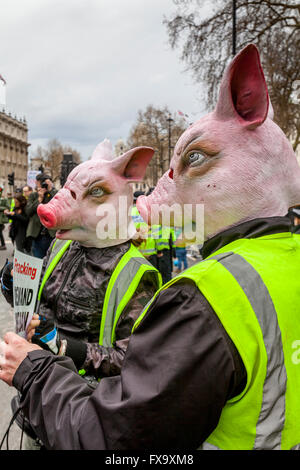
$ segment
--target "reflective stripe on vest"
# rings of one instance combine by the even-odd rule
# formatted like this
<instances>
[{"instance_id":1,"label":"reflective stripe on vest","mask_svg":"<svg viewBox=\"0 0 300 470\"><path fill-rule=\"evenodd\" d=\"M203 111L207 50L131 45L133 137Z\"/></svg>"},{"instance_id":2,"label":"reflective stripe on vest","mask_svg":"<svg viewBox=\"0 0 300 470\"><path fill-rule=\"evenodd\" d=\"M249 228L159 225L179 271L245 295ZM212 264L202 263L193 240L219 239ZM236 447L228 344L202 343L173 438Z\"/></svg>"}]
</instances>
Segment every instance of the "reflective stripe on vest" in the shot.
<instances>
[{"instance_id":1,"label":"reflective stripe on vest","mask_svg":"<svg viewBox=\"0 0 300 470\"><path fill-rule=\"evenodd\" d=\"M267 354L267 368L266 375L263 387L263 396L261 408L256 427L256 438L253 450L266 449L270 448L275 450L281 448L281 433L284 426L285 418L285 396L287 377L284 362L281 334L276 313L273 302L265 285L257 271L240 255L233 253L224 253L219 255L210 257L210 260L215 259L220 263L232 274L243 290L247 297L255 313L262 332ZM205 450L217 449L219 448L208 442L201 445L200 449ZM274 338L278 348L273 348L274 342Z\"/></svg>"},{"instance_id":2,"label":"reflective stripe on vest","mask_svg":"<svg viewBox=\"0 0 300 470\"><path fill-rule=\"evenodd\" d=\"M15 201L13 197L10 203L10 212L13 212L13 210L15 206ZM9 219L9 223L12 223L12 219Z\"/></svg>"},{"instance_id":3,"label":"reflective stripe on vest","mask_svg":"<svg viewBox=\"0 0 300 470\"><path fill-rule=\"evenodd\" d=\"M112 347L115 340L115 328L122 312L132 297L137 287L145 272L152 271L155 275L158 289L162 283L160 274L143 256L132 244L130 248L122 257L112 274L106 292L103 306L100 331L99 344L108 347Z\"/></svg>"},{"instance_id":4,"label":"reflective stripe on vest","mask_svg":"<svg viewBox=\"0 0 300 470\"><path fill-rule=\"evenodd\" d=\"M39 312L41 297L44 286L54 269L66 251L69 247L72 241L67 239L67 241L63 240L56 239L52 247L47 264L45 271L38 293L37 304L35 310Z\"/></svg>"},{"instance_id":5,"label":"reflective stripe on vest","mask_svg":"<svg viewBox=\"0 0 300 470\"><path fill-rule=\"evenodd\" d=\"M299 449L300 434L298 389L300 389L300 361L292 359L294 343L300 339L300 326L297 307L300 301L297 273L300 262L300 236L289 233L283 233L252 239L242 239L231 243L207 259L193 266L162 287L154 297L179 280L185 278L193 280L213 308L240 354L247 371L247 383L240 395L229 400L224 407L217 427L200 448L207 449ZM152 299L145 308L133 327L133 331L138 327L154 299Z\"/></svg>"},{"instance_id":6,"label":"reflective stripe on vest","mask_svg":"<svg viewBox=\"0 0 300 470\"><path fill-rule=\"evenodd\" d=\"M141 215L140 215L136 206L133 206L131 210L131 216L134 223L135 227L139 227L142 223L143 224L147 226L149 225L145 223L145 222Z\"/></svg>"},{"instance_id":7,"label":"reflective stripe on vest","mask_svg":"<svg viewBox=\"0 0 300 470\"><path fill-rule=\"evenodd\" d=\"M155 240L156 238L156 246L158 251L165 250L170 250L171 247L176 239L174 229L170 227L167 227L159 225L160 226L154 226L152 229L152 235Z\"/></svg>"},{"instance_id":8,"label":"reflective stripe on vest","mask_svg":"<svg viewBox=\"0 0 300 470\"><path fill-rule=\"evenodd\" d=\"M155 277L158 290L162 284L161 276L157 269L146 260L132 244L128 251L122 256L114 270L108 284L104 299L100 328L99 344L108 347L112 347L115 339L115 328L122 312L131 299L145 272L151 272ZM72 242L71 240L57 240L53 244L52 248L38 294L38 306L36 310L38 313L43 289L48 279L56 266Z\"/></svg>"},{"instance_id":9,"label":"reflective stripe on vest","mask_svg":"<svg viewBox=\"0 0 300 470\"><path fill-rule=\"evenodd\" d=\"M151 237L151 232L150 230L149 235L141 244L138 248L138 249L144 256L148 256L156 254L157 252L155 240Z\"/></svg>"}]
</instances>

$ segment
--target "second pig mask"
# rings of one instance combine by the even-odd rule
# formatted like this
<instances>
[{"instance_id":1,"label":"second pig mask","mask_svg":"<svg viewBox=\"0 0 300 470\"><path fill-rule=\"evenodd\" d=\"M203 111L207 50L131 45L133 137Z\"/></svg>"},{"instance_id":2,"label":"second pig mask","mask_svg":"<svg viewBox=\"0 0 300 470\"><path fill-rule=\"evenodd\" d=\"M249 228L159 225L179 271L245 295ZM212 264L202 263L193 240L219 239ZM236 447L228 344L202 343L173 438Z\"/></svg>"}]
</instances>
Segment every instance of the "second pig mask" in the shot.
<instances>
[{"instance_id":1,"label":"second pig mask","mask_svg":"<svg viewBox=\"0 0 300 470\"><path fill-rule=\"evenodd\" d=\"M64 186L48 204L40 204L37 211L43 225L49 229L56 230L56 238L66 240L75 240L87 247L104 247L118 245L132 238L135 232L131 217L131 211L133 192L130 183L143 180L147 167L155 151L149 147L138 147L128 151L119 157L114 157L111 143L106 139L97 146L90 160L80 164L71 172Z\"/></svg>"},{"instance_id":2,"label":"second pig mask","mask_svg":"<svg viewBox=\"0 0 300 470\"><path fill-rule=\"evenodd\" d=\"M156 215L161 218L164 205L170 208L176 203L182 210L177 219L175 213L170 221L177 225L182 225L182 215L186 206L191 206L191 219L194 223L197 205L204 207L204 234L205 240L229 227L251 219L286 215L289 208L300 203L300 168L290 143L285 135L272 119L273 115L266 84L257 48L252 44L242 50L231 62L225 72L220 89L219 97L215 110L190 126L181 136L176 144L169 171L159 180L155 190L148 197L142 196L137 199L137 207L142 217L150 223Z\"/></svg>"}]
</instances>

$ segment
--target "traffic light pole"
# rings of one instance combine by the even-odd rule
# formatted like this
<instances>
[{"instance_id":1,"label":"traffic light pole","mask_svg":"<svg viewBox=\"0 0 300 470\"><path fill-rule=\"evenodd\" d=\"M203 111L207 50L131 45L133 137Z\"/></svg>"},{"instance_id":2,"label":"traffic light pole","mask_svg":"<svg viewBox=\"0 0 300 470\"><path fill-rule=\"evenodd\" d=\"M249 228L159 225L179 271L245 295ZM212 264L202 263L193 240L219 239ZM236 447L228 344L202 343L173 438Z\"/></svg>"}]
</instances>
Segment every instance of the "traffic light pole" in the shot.
<instances>
[{"instance_id":1,"label":"traffic light pole","mask_svg":"<svg viewBox=\"0 0 300 470\"><path fill-rule=\"evenodd\" d=\"M14 182L15 173L13 172L10 174L8 174L8 184L11 188L12 186L12 192L14 192L14 186L15 180Z\"/></svg>"},{"instance_id":2,"label":"traffic light pole","mask_svg":"<svg viewBox=\"0 0 300 470\"><path fill-rule=\"evenodd\" d=\"M77 165L78 164L74 161L73 156L72 154L65 154L64 153L63 158L61 165L61 170L60 181L61 187L63 187L66 181L69 174Z\"/></svg>"}]
</instances>

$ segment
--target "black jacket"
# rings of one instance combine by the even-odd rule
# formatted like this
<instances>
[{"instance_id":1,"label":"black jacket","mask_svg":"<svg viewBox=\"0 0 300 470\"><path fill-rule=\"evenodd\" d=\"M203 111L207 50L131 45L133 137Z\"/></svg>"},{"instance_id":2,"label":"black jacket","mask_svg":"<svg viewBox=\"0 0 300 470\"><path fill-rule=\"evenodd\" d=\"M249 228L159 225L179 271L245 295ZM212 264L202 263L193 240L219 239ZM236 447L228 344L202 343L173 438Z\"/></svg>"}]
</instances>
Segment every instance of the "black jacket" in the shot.
<instances>
[{"instance_id":1,"label":"black jacket","mask_svg":"<svg viewBox=\"0 0 300 470\"><path fill-rule=\"evenodd\" d=\"M19 251L26 252L28 247L28 243L26 240L26 233L29 219L24 209L20 214L16 213L16 209L14 215L9 216L12 221L9 233L11 238Z\"/></svg>"},{"instance_id":2,"label":"black jacket","mask_svg":"<svg viewBox=\"0 0 300 470\"><path fill-rule=\"evenodd\" d=\"M176 450L197 449L216 427L226 401L241 392L246 382L245 368L237 351L216 315L197 287L190 281L181 281L164 290L157 296L140 325L131 336L120 376L104 378L94 392L76 373L74 366L68 358L54 356L44 351L32 351L16 370L13 383L21 393L21 404L35 431L48 449L138 449L142 450L161 449ZM282 216L251 221L228 230L206 242L201 250L205 257L236 238L255 237L292 230L290 220Z\"/></svg>"},{"instance_id":3,"label":"black jacket","mask_svg":"<svg viewBox=\"0 0 300 470\"><path fill-rule=\"evenodd\" d=\"M67 339L67 346L66 355L72 358L78 369L84 368L89 374L99 377L119 374L132 328L143 308L155 293L157 286L151 273L146 272L140 281L134 294L120 316L115 330L116 336L114 347L108 348L99 345L99 336L103 305L106 290L113 271L121 258L130 249L130 242L126 242L119 245L103 248L84 247L79 242L73 241L47 281L42 292L39 315L55 323L62 338ZM44 259L41 280L43 277L51 250L51 246Z\"/></svg>"}]
</instances>

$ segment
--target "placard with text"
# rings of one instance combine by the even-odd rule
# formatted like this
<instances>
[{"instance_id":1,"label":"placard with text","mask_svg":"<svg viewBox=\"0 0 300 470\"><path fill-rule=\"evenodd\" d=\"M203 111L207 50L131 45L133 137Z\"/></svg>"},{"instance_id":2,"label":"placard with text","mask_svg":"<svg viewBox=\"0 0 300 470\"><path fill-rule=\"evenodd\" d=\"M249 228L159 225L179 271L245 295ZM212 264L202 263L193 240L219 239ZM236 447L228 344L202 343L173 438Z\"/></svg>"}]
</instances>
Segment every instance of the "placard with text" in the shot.
<instances>
[{"instance_id":1,"label":"placard with text","mask_svg":"<svg viewBox=\"0 0 300 470\"><path fill-rule=\"evenodd\" d=\"M32 318L34 312L43 262L43 260L38 258L27 255L15 249L13 267L13 290L14 306L15 328L15 332L26 338L26 330Z\"/></svg>"}]
</instances>

